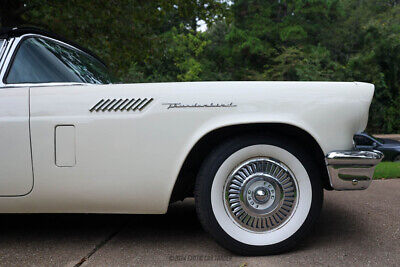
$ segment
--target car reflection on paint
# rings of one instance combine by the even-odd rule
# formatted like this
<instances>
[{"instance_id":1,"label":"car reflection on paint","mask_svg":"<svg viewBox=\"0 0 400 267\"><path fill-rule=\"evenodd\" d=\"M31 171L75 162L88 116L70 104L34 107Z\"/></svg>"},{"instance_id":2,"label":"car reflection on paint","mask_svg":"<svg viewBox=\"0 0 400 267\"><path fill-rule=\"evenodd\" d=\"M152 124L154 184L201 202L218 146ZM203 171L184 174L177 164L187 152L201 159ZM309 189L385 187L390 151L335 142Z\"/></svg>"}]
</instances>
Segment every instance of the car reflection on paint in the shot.
<instances>
[{"instance_id":1,"label":"car reflection on paint","mask_svg":"<svg viewBox=\"0 0 400 267\"><path fill-rule=\"evenodd\" d=\"M372 150L376 150L381 151L384 155L384 160L389 161L400 162L400 141L395 140L386 138L378 138L374 137L364 132L362 133L355 134L353 138L357 149L361 150L365 150L367 149Z\"/></svg>"}]
</instances>

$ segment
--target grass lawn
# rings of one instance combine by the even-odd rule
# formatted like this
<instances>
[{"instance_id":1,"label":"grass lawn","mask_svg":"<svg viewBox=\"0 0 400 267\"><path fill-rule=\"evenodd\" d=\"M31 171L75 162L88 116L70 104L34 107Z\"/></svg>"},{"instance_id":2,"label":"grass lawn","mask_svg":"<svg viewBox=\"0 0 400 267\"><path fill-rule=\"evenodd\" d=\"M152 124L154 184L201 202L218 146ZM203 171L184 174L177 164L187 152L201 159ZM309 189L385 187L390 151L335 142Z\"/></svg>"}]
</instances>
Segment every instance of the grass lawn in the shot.
<instances>
[{"instance_id":1,"label":"grass lawn","mask_svg":"<svg viewBox=\"0 0 400 267\"><path fill-rule=\"evenodd\" d=\"M391 178L399 178L400 176L400 162L380 162L382 163L378 164L375 170L374 175L374 179Z\"/></svg>"}]
</instances>

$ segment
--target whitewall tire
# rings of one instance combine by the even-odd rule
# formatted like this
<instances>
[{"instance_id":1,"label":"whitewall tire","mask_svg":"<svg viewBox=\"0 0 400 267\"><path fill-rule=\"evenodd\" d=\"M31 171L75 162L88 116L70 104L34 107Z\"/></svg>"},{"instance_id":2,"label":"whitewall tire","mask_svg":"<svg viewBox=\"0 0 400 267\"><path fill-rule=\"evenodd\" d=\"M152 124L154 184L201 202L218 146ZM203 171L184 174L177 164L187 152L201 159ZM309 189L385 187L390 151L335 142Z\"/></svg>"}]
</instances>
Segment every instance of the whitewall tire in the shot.
<instances>
[{"instance_id":1,"label":"whitewall tire","mask_svg":"<svg viewBox=\"0 0 400 267\"><path fill-rule=\"evenodd\" d=\"M222 144L212 152L203 164L196 181L195 195L197 213L204 228L224 247L239 254L248 255L263 255L280 253L292 248L306 235L318 217L322 205L323 193L318 170L312 158L307 154L306 149L285 138L271 135L247 135L230 140Z\"/></svg>"}]
</instances>

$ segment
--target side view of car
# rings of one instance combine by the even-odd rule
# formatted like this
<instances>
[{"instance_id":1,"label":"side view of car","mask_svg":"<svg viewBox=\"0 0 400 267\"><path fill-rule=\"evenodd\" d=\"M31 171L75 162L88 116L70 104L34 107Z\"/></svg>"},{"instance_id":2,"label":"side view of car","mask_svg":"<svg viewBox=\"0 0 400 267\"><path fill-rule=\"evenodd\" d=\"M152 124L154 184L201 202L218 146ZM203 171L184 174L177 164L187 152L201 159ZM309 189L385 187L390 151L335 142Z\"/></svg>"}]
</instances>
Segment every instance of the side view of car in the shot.
<instances>
[{"instance_id":1,"label":"side view of car","mask_svg":"<svg viewBox=\"0 0 400 267\"><path fill-rule=\"evenodd\" d=\"M364 132L362 133L358 133L354 135L354 141L357 149L364 150L376 150L382 152L384 155L384 160L391 161L400 162L400 143L399 141L386 138L379 138L373 137Z\"/></svg>"},{"instance_id":2,"label":"side view of car","mask_svg":"<svg viewBox=\"0 0 400 267\"><path fill-rule=\"evenodd\" d=\"M2 29L0 39L0 213L103 213L158 214L166 213L170 203L189 197L195 197L197 214L204 228L224 247L236 253L247 255L264 255L284 252L296 246L308 233L317 220L323 201L323 190L363 190L370 185L375 166L383 159L383 153L370 149L356 150L353 145L353 134L364 130L367 124L369 107L374 93L374 85L360 82L203 82L136 84L115 84L104 63L90 51L50 33L30 28Z\"/></svg>"}]
</instances>

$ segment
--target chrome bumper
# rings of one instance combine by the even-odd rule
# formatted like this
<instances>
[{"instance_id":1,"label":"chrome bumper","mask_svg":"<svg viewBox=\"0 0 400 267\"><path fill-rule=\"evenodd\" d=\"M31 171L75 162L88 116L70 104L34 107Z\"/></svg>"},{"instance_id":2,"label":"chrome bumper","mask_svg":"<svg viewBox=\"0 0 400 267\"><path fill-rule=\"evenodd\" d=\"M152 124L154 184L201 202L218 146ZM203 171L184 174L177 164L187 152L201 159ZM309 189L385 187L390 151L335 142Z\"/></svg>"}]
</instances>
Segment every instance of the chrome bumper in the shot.
<instances>
[{"instance_id":1,"label":"chrome bumper","mask_svg":"<svg viewBox=\"0 0 400 267\"><path fill-rule=\"evenodd\" d=\"M375 167L383 158L383 154L380 152L375 150L371 151L355 151L334 151L329 153L326 157L326 163L332 188L336 190L362 190L368 188L372 180Z\"/></svg>"}]
</instances>

